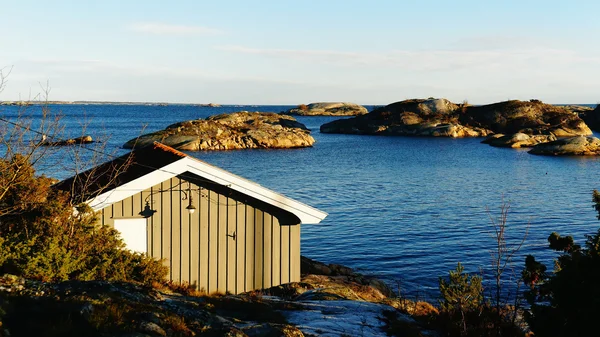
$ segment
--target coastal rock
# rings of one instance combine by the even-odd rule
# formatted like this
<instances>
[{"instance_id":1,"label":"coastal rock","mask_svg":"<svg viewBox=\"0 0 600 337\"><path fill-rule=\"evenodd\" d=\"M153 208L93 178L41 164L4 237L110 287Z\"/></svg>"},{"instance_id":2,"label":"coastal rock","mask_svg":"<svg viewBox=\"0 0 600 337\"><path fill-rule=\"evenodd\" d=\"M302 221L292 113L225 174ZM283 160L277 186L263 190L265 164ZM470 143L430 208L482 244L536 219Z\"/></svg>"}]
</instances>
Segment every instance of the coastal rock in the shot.
<instances>
[{"instance_id":1,"label":"coastal rock","mask_svg":"<svg viewBox=\"0 0 600 337\"><path fill-rule=\"evenodd\" d=\"M302 277L302 282L309 284L314 288L311 290L307 290L294 299L297 300L335 300L339 299L358 300L372 302L378 302L388 297L373 285L362 277L344 276L334 276L316 275L310 274Z\"/></svg>"},{"instance_id":2,"label":"coastal rock","mask_svg":"<svg viewBox=\"0 0 600 337\"><path fill-rule=\"evenodd\" d=\"M412 99L391 104L373 111L365 115L335 121L322 125L320 129L322 133L335 133L387 135L424 136L449 137L455 138L464 137L480 137L490 135L494 133L511 134L522 133L530 135L553 135L557 137L566 137L580 135L590 135L591 131L585 123L571 108L549 105L536 100L526 101L509 101L479 106L473 106L466 104L455 104L445 99Z\"/></svg>"},{"instance_id":3,"label":"coastal rock","mask_svg":"<svg viewBox=\"0 0 600 337\"><path fill-rule=\"evenodd\" d=\"M324 133L336 133L386 135L421 136L448 137L454 138L486 136L493 133L485 128L460 125L457 116L461 106L444 99L411 99L391 104L377 109L367 114L348 119L338 120L322 125L320 131Z\"/></svg>"},{"instance_id":4,"label":"coastal rock","mask_svg":"<svg viewBox=\"0 0 600 337\"><path fill-rule=\"evenodd\" d=\"M327 265L318 261L313 260L301 255L301 266L302 282L310 285L314 288L334 288L336 287L341 288L345 287L350 289L347 293L352 293L364 300L372 300L395 296L394 292L383 282L375 277L361 274L348 267L336 264L331 264Z\"/></svg>"},{"instance_id":5,"label":"coastal rock","mask_svg":"<svg viewBox=\"0 0 600 337\"><path fill-rule=\"evenodd\" d=\"M576 114L580 115L589 111L593 111L595 109L593 108L588 106L576 105L563 105L560 107L563 107L569 111Z\"/></svg>"},{"instance_id":6,"label":"coastal rock","mask_svg":"<svg viewBox=\"0 0 600 337\"><path fill-rule=\"evenodd\" d=\"M513 134L506 135L500 134L496 134L489 137L481 142L496 147L522 148L527 147L532 147L538 144L553 141L557 139L554 135L529 135L522 133L517 133Z\"/></svg>"},{"instance_id":7,"label":"coastal rock","mask_svg":"<svg viewBox=\"0 0 600 337\"><path fill-rule=\"evenodd\" d=\"M45 140L41 142L41 145L46 146L63 146L76 145L93 143L94 142L92 137L88 135L85 135L87 136L78 137L65 140L55 141L51 141Z\"/></svg>"},{"instance_id":8,"label":"coastal rock","mask_svg":"<svg viewBox=\"0 0 600 337\"><path fill-rule=\"evenodd\" d=\"M576 155L583 156L595 156L600 155L600 138L579 136L575 137L565 138L550 142L537 145L530 150L529 153L539 155L561 155L572 156Z\"/></svg>"},{"instance_id":9,"label":"coastal rock","mask_svg":"<svg viewBox=\"0 0 600 337\"><path fill-rule=\"evenodd\" d=\"M241 330L249 337L267 337L271 336L292 337L304 337L304 334L297 328L291 325L287 324L264 323L262 324L254 325Z\"/></svg>"},{"instance_id":10,"label":"coastal rock","mask_svg":"<svg viewBox=\"0 0 600 337\"><path fill-rule=\"evenodd\" d=\"M203 119L180 122L169 126L163 130L141 136L124 144L123 148L131 148L151 144L156 141L180 150L189 151L246 149L269 148L292 148L309 147L313 145L314 139L307 128L292 117L273 113L251 112L242 111L236 113L216 115Z\"/></svg>"},{"instance_id":11,"label":"coastal rock","mask_svg":"<svg viewBox=\"0 0 600 337\"><path fill-rule=\"evenodd\" d=\"M353 116L367 114L368 110L364 107L358 104L341 102L321 102L317 103L311 103L308 105L301 104L296 108L289 109L281 114L292 115L315 116Z\"/></svg>"},{"instance_id":12,"label":"coastal rock","mask_svg":"<svg viewBox=\"0 0 600 337\"><path fill-rule=\"evenodd\" d=\"M591 130L579 116L567 107L550 105L537 100L525 101L512 100L502 102L478 106L468 106L459 117L461 124L487 128L496 133L510 134L521 133L532 135L548 135L552 134L557 137L568 137L580 135L592 135Z\"/></svg>"},{"instance_id":13,"label":"coastal rock","mask_svg":"<svg viewBox=\"0 0 600 337\"><path fill-rule=\"evenodd\" d=\"M589 108L589 110L585 111L581 111L580 110L579 115L589 127L593 130L600 131L600 105L599 105L594 109Z\"/></svg>"},{"instance_id":14,"label":"coastal rock","mask_svg":"<svg viewBox=\"0 0 600 337\"><path fill-rule=\"evenodd\" d=\"M380 291L375 278L363 276L344 266L335 264L326 265L303 257L304 272L324 271L330 275L303 275L303 282L296 282L238 295L206 294L191 295L177 292L181 287L173 288L158 284L154 288L123 282L91 281L68 281L55 283L27 280L17 276L9 275L0 276L0 321L0 335L31 336L44 335L50 329L70 335L91 336L101 335L138 336L193 336L197 335L218 336L255 336L352 335L358 330L372 336L385 334L384 316L391 311L407 322L413 331L422 331L424 335L431 335L432 331L428 331L406 313L412 310L415 316L422 315L425 305L404 299L387 297Z\"/></svg>"}]
</instances>

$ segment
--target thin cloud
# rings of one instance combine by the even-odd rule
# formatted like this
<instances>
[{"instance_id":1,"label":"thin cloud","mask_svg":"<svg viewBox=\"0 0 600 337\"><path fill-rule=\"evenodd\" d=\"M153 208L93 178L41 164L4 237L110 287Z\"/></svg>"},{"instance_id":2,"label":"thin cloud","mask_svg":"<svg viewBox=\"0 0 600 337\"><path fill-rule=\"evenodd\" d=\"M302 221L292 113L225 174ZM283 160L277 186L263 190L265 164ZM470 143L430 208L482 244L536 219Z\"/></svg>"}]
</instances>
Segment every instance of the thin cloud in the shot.
<instances>
[{"instance_id":1,"label":"thin cloud","mask_svg":"<svg viewBox=\"0 0 600 337\"><path fill-rule=\"evenodd\" d=\"M224 33L223 31L218 29L200 26L184 25L177 25L160 23L144 22L137 22L139 23L134 23L127 26L128 30L136 32L157 35L197 35L206 36L219 35Z\"/></svg>"},{"instance_id":2,"label":"thin cloud","mask_svg":"<svg viewBox=\"0 0 600 337\"><path fill-rule=\"evenodd\" d=\"M556 65L570 65L582 62L600 64L600 56L584 56L573 51L550 48L543 48L537 47L528 49L514 48L501 50L497 49L458 50L397 50L379 53L365 52L346 52L330 50L263 49L240 46L216 46L215 49L228 52L302 61L322 63L338 66L390 68L404 69L410 71L454 71L464 69L472 69L502 67L516 68L526 65L532 66L540 63Z\"/></svg>"}]
</instances>

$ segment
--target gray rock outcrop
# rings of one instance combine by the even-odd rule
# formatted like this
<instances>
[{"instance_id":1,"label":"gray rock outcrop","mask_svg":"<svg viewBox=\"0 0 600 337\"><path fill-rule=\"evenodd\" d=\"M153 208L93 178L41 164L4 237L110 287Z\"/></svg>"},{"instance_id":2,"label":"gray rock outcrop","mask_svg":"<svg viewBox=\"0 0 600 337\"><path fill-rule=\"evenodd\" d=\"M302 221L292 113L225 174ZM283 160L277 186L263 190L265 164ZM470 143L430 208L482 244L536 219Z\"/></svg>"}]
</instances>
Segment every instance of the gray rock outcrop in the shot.
<instances>
[{"instance_id":1,"label":"gray rock outcrop","mask_svg":"<svg viewBox=\"0 0 600 337\"><path fill-rule=\"evenodd\" d=\"M529 153L539 155L550 155L573 156L596 156L600 155L600 139L593 137L578 136L576 137L572 137L560 139L550 142L537 145L530 150Z\"/></svg>"},{"instance_id":2,"label":"gray rock outcrop","mask_svg":"<svg viewBox=\"0 0 600 337\"><path fill-rule=\"evenodd\" d=\"M553 141L557 139L554 135L529 135L522 133L517 133L515 134L504 135L502 134L495 134L485 139L482 143L492 145L490 146L498 147L521 148L532 147L538 144Z\"/></svg>"},{"instance_id":3,"label":"gray rock outcrop","mask_svg":"<svg viewBox=\"0 0 600 337\"><path fill-rule=\"evenodd\" d=\"M269 148L292 148L309 147L313 145L314 139L307 128L292 117L273 113L251 112L242 111L236 113L216 115L203 119L180 122L169 126L163 130L141 136L131 140L124 144L124 148L130 148L149 145L156 141L180 150L189 151L246 149Z\"/></svg>"},{"instance_id":4,"label":"gray rock outcrop","mask_svg":"<svg viewBox=\"0 0 600 337\"><path fill-rule=\"evenodd\" d=\"M342 102L321 102L317 103L311 103L308 105L301 104L296 108L289 109L281 114L292 115L315 116L353 116L367 114L368 110L364 107L358 104Z\"/></svg>"},{"instance_id":5,"label":"gray rock outcrop","mask_svg":"<svg viewBox=\"0 0 600 337\"><path fill-rule=\"evenodd\" d=\"M510 134L523 133L529 135L552 135L556 137L567 137L581 135L591 135L591 131L582 119L573 111L566 107L555 106L543 103L537 100L525 101L508 101L478 106L473 106L466 104L456 104L444 99L412 99L391 104L373 111L365 115L352 118L334 121L321 126L321 133L335 133L387 135L461 137L478 137L487 136L495 133Z\"/></svg>"},{"instance_id":6,"label":"gray rock outcrop","mask_svg":"<svg viewBox=\"0 0 600 337\"><path fill-rule=\"evenodd\" d=\"M386 135L423 136L446 137L458 138L463 137L474 137L487 136L493 132L481 127L473 127L462 125L457 117L460 106L445 99L412 99L391 104L373 111L367 114L353 118L335 121L322 125L320 129L322 133L336 133Z\"/></svg>"}]
</instances>

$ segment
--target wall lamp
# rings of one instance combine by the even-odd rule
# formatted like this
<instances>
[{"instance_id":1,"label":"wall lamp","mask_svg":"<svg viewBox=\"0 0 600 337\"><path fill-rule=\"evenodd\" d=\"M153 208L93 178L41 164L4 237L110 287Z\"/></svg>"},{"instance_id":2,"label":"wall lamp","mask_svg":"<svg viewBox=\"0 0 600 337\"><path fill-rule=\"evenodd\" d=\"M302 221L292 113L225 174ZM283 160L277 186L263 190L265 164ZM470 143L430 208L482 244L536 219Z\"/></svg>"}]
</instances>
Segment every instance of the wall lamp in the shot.
<instances>
[{"instance_id":1,"label":"wall lamp","mask_svg":"<svg viewBox=\"0 0 600 337\"><path fill-rule=\"evenodd\" d=\"M188 187L187 191L182 189L176 190L172 189L166 190L161 190L152 193L145 198L145 204L144 209L140 212L138 214L145 218L148 218L154 215L157 211L151 208L150 204L149 199L152 195L159 193L175 191L181 191L184 195L180 200L188 200L188 205L184 208L190 213L188 214L193 214L196 210L194 203L191 186L191 183L188 182Z\"/></svg>"}]
</instances>

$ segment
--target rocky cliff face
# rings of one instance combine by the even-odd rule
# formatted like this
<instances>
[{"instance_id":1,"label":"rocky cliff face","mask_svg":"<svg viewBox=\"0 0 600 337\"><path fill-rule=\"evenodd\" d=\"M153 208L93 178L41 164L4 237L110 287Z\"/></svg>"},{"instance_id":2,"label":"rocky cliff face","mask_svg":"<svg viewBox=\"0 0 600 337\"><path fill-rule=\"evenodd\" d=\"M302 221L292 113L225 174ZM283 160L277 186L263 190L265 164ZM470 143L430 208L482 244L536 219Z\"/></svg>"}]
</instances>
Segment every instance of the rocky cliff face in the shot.
<instances>
[{"instance_id":1,"label":"rocky cliff face","mask_svg":"<svg viewBox=\"0 0 600 337\"><path fill-rule=\"evenodd\" d=\"M321 126L321 133L339 133L385 135L460 137L481 137L496 133L510 134L517 133L522 133L530 135L553 135L557 137L564 137L580 135L590 135L591 131L579 116L568 108L549 105L536 100L526 102L522 101L509 101L479 106L472 106L465 104L455 104L445 99L412 99L391 104L375 110L368 114L348 119L334 121Z\"/></svg>"},{"instance_id":2,"label":"rocky cliff face","mask_svg":"<svg viewBox=\"0 0 600 337\"><path fill-rule=\"evenodd\" d=\"M308 105L301 105L296 108L288 109L290 110L281 113L291 115L316 116L353 116L367 114L368 110L364 107L358 104L341 102L321 102L319 103L312 103Z\"/></svg>"},{"instance_id":3,"label":"rocky cliff face","mask_svg":"<svg viewBox=\"0 0 600 337\"><path fill-rule=\"evenodd\" d=\"M171 125L163 130L141 136L124 144L124 148L130 148L149 145L156 141L180 150L189 151L246 149L269 148L292 148L309 147L314 144L314 138L310 136L310 132L303 124L296 121L293 117L271 113L251 112L242 111L230 114L224 114L212 116L204 120L200 119L182 122Z\"/></svg>"}]
</instances>

